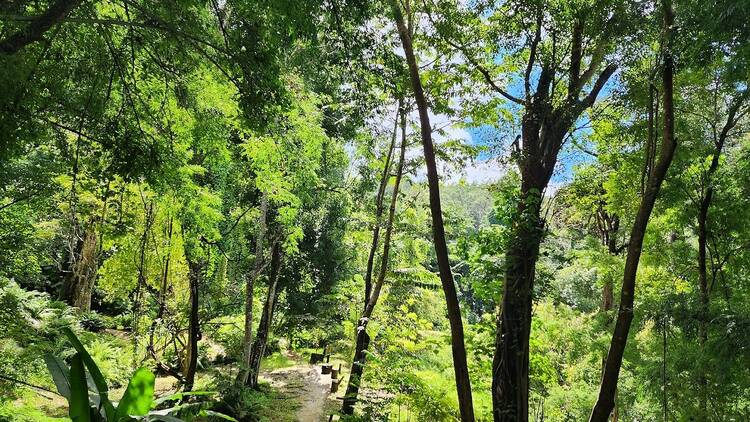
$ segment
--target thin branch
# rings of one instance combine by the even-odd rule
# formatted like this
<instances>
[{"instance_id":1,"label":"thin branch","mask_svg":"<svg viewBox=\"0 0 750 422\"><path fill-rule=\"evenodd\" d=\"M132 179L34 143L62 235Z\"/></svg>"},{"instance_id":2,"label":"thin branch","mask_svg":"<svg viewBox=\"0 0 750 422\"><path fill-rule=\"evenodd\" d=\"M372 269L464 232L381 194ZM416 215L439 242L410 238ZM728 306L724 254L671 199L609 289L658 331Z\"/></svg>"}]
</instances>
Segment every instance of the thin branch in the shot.
<instances>
[{"instance_id":1,"label":"thin branch","mask_svg":"<svg viewBox=\"0 0 750 422\"><path fill-rule=\"evenodd\" d=\"M14 199L10 202L1 206L0 207L0 211L2 211L11 206L31 198L41 193L41 189Z\"/></svg>"},{"instance_id":2,"label":"thin branch","mask_svg":"<svg viewBox=\"0 0 750 422\"><path fill-rule=\"evenodd\" d=\"M488 70L475 60L472 56L467 53L466 48L451 40L443 34L434 20L425 1L424 3L427 16L438 34L442 40L452 47L460 51L471 65L475 67L477 71L481 73L485 80L491 88L507 99L521 105L525 105L527 102L510 94L500 87L494 80Z\"/></svg>"},{"instance_id":3,"label":"thin branch","mask_svg":"<svg viewBox=\"0 0 750 422\"><path fill-rule=\"evenodd\" d=\"M524 77L525 93L526 97L526 101L529 101L531 96L530 91L530 78L533 67L536 57L537 48L541 38L542 18L542 12L543 11L539 10L536 21L536 30L534 38L531 44L529 61L528 61Z\"/></svg>"}]
</instances>

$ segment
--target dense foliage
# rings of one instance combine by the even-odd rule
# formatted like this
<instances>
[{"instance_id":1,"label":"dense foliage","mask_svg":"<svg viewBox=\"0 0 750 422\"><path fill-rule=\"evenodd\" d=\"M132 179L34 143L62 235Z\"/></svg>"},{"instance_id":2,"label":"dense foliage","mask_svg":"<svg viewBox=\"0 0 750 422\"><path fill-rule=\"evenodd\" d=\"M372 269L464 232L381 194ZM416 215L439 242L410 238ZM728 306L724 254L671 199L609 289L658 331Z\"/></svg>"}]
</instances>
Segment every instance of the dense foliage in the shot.
<instances>
[{"instance_id":1,"label":"dense foliage","mask_svg":"<svg viewBox=\"0 0 750 422\"><path fill-rule=\"evenodd\" d=\"M479 1L243 0L10 0L0 10L0 421L178 420L287 421L296 420L495 421L750 421L750 2L742 0L483 0ZM339 378L321 374L318 359L340 371Z\"/></svg>"}]
</instances>

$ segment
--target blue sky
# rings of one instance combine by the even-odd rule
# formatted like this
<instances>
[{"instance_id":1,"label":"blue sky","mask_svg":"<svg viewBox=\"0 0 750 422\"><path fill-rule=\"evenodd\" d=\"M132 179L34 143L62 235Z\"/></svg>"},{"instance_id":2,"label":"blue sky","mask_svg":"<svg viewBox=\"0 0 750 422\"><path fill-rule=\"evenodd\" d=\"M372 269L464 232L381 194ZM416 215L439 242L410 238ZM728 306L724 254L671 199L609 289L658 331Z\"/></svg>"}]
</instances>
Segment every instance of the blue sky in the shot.
<instances>
[{"instance_id":1,"label":"blue sky","mask_svg":"<svg viewBox=\"0 0 750 422\"><path fill-rule=\"evenodd\" d=\"M471 145L488 147L488 151L480 153L477 157L478 167L482 168L482 164L494 159L507 156L510 144L518 133L504 133L495 127L488 125L470 128L465 131L468 135L467 142ZM558 166L550 181L551 185L560 185L571 180L575 166L584 163L593 161L593 157L574 146L569 140L564 146L558 157ZM612 88L619 83L616 73L601 91L598 97L598 102L612 94ZM523 99L524 93L522 83L519 79L508 84L507 89L510 94ZM590 128L579 129L574 135L580 142L584 144L586 135L590 133ZM516 115L522 111L519 107L508 102L505 107ZM472 168L468 168L467 173L467 178L476 181L481 175L477 174L471 175ZM532 87L537 83L538 72L533 72L532 77ZM585 116L577 122L579 126L586 122L587 118ZM503 174L498 173L495 179Z\"/></svg>"}]
</instances>

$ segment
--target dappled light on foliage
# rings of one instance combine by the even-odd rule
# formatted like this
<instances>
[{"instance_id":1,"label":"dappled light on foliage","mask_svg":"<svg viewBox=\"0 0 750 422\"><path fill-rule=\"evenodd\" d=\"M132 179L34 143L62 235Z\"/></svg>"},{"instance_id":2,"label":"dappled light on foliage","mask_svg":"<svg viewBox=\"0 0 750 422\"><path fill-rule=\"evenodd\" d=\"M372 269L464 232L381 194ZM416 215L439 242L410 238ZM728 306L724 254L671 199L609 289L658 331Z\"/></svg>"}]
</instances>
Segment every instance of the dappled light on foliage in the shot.
<instances>
[{"instance_id":1,"label":"dappled light on foliage","mask_svg":"<svg viewBox=\"0 0 750 422\"><path fill-rule=\"evenodd\" d=\"M750 2L737 0L199 0L9 0L0 9L0 421L269 421L717 422L750 420L750 32Z\"/></svg>"}]
</instances>

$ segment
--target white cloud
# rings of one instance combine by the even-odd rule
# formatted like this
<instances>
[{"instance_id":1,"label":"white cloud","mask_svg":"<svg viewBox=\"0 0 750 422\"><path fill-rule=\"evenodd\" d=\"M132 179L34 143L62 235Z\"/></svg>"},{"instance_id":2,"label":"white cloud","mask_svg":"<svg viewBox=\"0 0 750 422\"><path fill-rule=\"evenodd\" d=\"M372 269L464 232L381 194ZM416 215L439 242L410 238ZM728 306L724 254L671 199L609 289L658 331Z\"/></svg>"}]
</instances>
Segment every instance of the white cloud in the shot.
<instances>
[{"instance_id":1,"label":"white cloud","mask_svg":"<svg viewBox=\"0 0 750 422\"><path fill-rule=\"evenodd\" d=\"M464 167L459 173L451 175L445 183L454 184L462 180L467 182L476 184L483 183L490 183L495 182L502 178L507 171L506 166L495 160L485 160L481 161L477 161Z\"/></svg>"}]
</instances>

